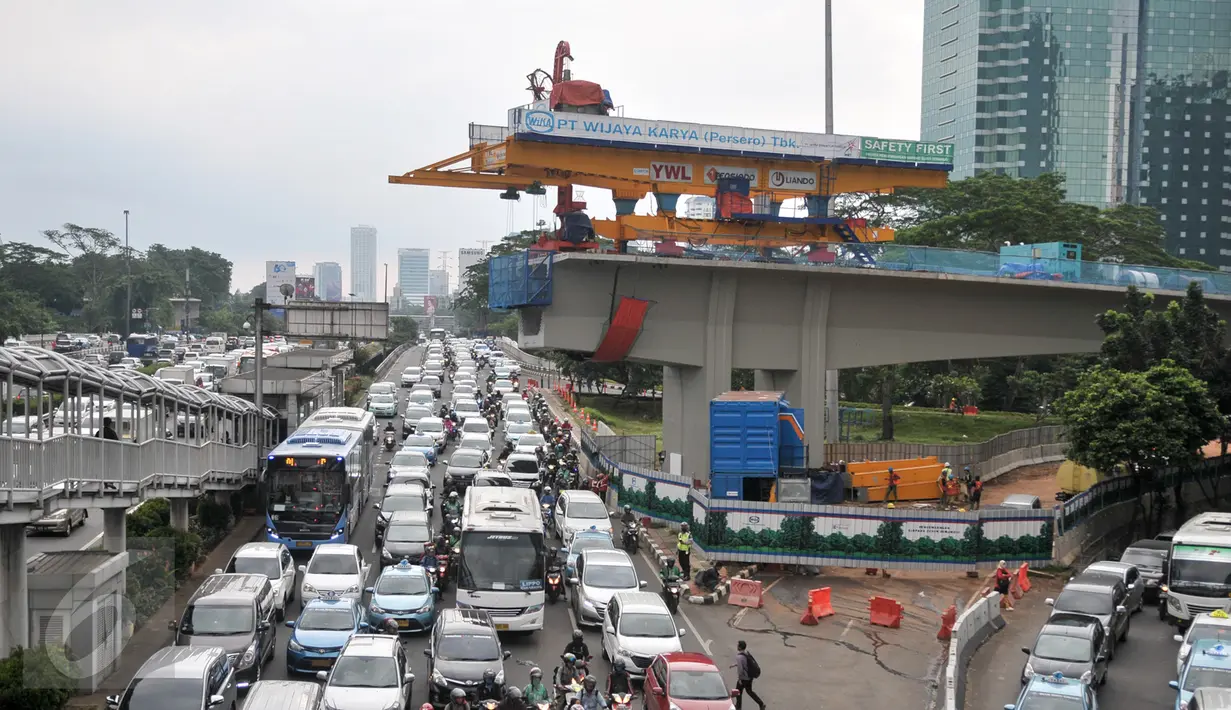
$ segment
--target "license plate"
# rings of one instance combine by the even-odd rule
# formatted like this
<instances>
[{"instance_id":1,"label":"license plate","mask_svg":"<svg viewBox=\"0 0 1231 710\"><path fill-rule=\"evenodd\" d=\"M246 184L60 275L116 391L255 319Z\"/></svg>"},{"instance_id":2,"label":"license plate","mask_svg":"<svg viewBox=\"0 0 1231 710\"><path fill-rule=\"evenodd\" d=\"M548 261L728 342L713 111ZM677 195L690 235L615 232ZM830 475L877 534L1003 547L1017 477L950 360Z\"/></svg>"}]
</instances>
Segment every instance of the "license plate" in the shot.
<instances>
[{"instance_id":1,"label":"license plate","mask_svg":"<svg viewBox=\"0 0 1231 710\"><path fill-rule=\"evenodd\" d=\"M496 624L495 626L496 630L501 631L505 631L509 630L509 625L507 624Z\"/></svg>"},{"instance_id":2,"label":"license plate","mask_svg":"<svg viewBox=\"0 0 1231 710\"><path fill-rule=\"evenodd\" d=\"M332 659L313 659L310 664L312 667L319 668L327 668L331 667L332 663Z\"/></svg>"},{"instance_id":3,"label":"license plate","mask_svg":"<svg viewBox=\"0 0 1231 710\"><path fill-rule=\"evenodd\" d=\"M309 541L298 541L296 544L297 547L304 548L308 548L312 547L312 543Z\"/></svg>"},{"instance_id":4,"label":"license plate","mask_svg":"<svg viewBox=\"0 0 1231 710\"><path fill-rule=\"evenodd\" d=\"M409 620L405 619L398 619L397 621L399 628L407 628L409 624Z\"/></svg>"}]
</instances>

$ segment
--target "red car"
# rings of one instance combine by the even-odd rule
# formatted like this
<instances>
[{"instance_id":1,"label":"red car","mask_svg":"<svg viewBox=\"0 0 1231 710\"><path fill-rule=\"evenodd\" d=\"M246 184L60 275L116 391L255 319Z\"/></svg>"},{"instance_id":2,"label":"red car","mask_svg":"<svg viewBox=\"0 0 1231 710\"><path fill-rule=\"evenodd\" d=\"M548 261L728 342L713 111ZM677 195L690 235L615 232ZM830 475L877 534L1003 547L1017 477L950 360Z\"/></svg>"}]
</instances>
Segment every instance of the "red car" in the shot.
<instances>
[{"instance_id":1,"label":"red car","mask_svg":"<svg viewBox=\"0 0 1231 710\"><path fill-rule=\"evenodd\" d=\"M709 657L699 653L685 652L672 652L657 656L647 670L644 687L646 706L648 710L670 710L674 707L680 710L731 710L734 706L732 697L718 668Z\"/></svg>"}]
</instances>

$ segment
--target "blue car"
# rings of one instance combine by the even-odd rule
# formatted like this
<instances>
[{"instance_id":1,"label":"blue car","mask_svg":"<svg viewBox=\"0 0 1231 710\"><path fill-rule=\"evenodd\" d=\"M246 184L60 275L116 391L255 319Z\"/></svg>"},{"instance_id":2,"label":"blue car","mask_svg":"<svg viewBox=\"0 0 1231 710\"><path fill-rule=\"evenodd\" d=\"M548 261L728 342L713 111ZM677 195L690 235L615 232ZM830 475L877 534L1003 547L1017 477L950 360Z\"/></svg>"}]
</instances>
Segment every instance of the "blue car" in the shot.
<instances>
[{"instance_id":1,"label":"blue car","mask_svg":"<svg viewBox=\"0 0 1231 710\"><path fill-rule=\"evenodd\" d=\"M582 551L588 549L615 549L614 543L611 536L606 531L590 530L575 533L570 545L561 549L561 553L565 558L565 578L575 577L577 559Z\"/></svg>"},{"instance_id":2,"label":"blue car","mask_svg":"<svg viewBox=\"0 0 1231 710\"><path fill-rule=\"evenodd\" d=\"M371 627L379 629L389 619L395 620L402 632L413 632L431 629L435 622L436 613L435 604L440 590L433 586L431 575L423 568L403 560L397 564L383 569L374 586L365 590L371 595L367 613L367 622Z\"/></svg>"},{"instance_id":3,"label":"blue car","mask_svg":"<svg viewBox=\"0 0 1231 710\"><path fill-rule=\"evenodd\" d=\"M1177 691L1175 706L1176 710L1187 710L1197 688L1231 688L1231 648L1218 639L1204 639L1196 642L1189 652L1178 681L1171 681L1168 686Z\"/></svg>"},{"instance_id":4,"label":"blue car","mask_svg":"<svg viewBox=\"0 0 1231 710\"><path fill-rule=\"evenodd\" d=\"M288 620L285 624L293 630L287 644L287 672L289 677L299 673L314 673L331 668L342 648L353 634L369 629L364 619L362 606L357 600L346 598L331 599L317 598L307 603L296 620Z\"/></svg>"},{"instance_id":5,"label":"blue car","mask_svg":"<svg viewBox=\"0 0 1231 710\"><path fill-rule=\"evenodd\" d=\"M424 434L411 434L405 439L401 450L418 451L424 454L433 466L436 464L438 454L435 441L432 437Z\"/></svg>"},{"instance_id":6,"label":"blue car","mask_svg":"<svg viewBox=\"0 0 1231 710\"><path fill-rule=\"evenodd\" d=\"M1094 689L1090 684L1055 673L1051 675L1032 677L1023 689L1016 703L1005 705L1005 710L1097 710L1098 706Z\"/></svg>"}]
</instances>

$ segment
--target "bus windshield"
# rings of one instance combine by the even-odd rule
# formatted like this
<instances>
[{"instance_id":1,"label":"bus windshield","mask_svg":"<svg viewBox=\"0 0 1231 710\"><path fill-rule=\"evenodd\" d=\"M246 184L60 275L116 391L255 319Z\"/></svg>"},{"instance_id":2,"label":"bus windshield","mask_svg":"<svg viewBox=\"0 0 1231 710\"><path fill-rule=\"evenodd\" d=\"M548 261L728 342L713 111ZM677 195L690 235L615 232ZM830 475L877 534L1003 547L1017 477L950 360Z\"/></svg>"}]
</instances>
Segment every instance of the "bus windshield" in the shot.
<instances>
[{"instance_id":1,"label":"bus windshield","mask_svg":"<svg viewBox=\"0 0 1231 710\"><path fill-rule=\"evenodd\" d=\"M1224 597L1231 593L1231 548L1201 546L1177 544L1174 548L1170 565L1170 589L1178 593L1184 593L1210 597Z\"/></svg>"},{"instance_id":2,"label":"bus windshield","mask_svg":"<svg viewBox=\"0 0 1231 710\"><path fill-rule=\"evenodd\" d=\"M542 532L502 532L468 531L463 534L460 543L459 588L469 590L518 591L538 591L543 589L545 554Z\"/></svg>"},{"instance_id":3,"label":"bus windshield","mask_svg":"<svg viewBox=\"0 0 1231 710\"><path fill-rule=\"evenodd\" d=\"M332 458L287 457L268 462L267 475L270 485L270 511L276 520L292 520L311 521L323 518L335 518L342 513L347 497L347 476L344 462L339 462Z\"/></svg>"}]
</instances>

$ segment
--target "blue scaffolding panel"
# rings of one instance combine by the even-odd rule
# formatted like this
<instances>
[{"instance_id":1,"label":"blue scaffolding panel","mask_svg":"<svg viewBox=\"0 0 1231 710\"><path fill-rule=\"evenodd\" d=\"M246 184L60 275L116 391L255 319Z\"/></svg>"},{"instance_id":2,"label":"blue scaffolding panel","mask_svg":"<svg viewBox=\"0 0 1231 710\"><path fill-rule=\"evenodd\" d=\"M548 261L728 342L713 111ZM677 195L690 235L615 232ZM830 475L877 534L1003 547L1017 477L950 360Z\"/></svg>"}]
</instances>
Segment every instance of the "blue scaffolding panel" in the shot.
<instances>
[{"instance_id":1,"label":"blue scaffolding panel","mask_svg":"<svg viewBox=\"0 0 1231 710\"><path fill-rule=\"evenodd\" d=\"M552 283L551 276L553 252L542 250L529 250L513 254L490 257L489 262L489 307L493 309L505 309L532 306L546 306L552 303Z\"/></svg>"}]
</instances>

